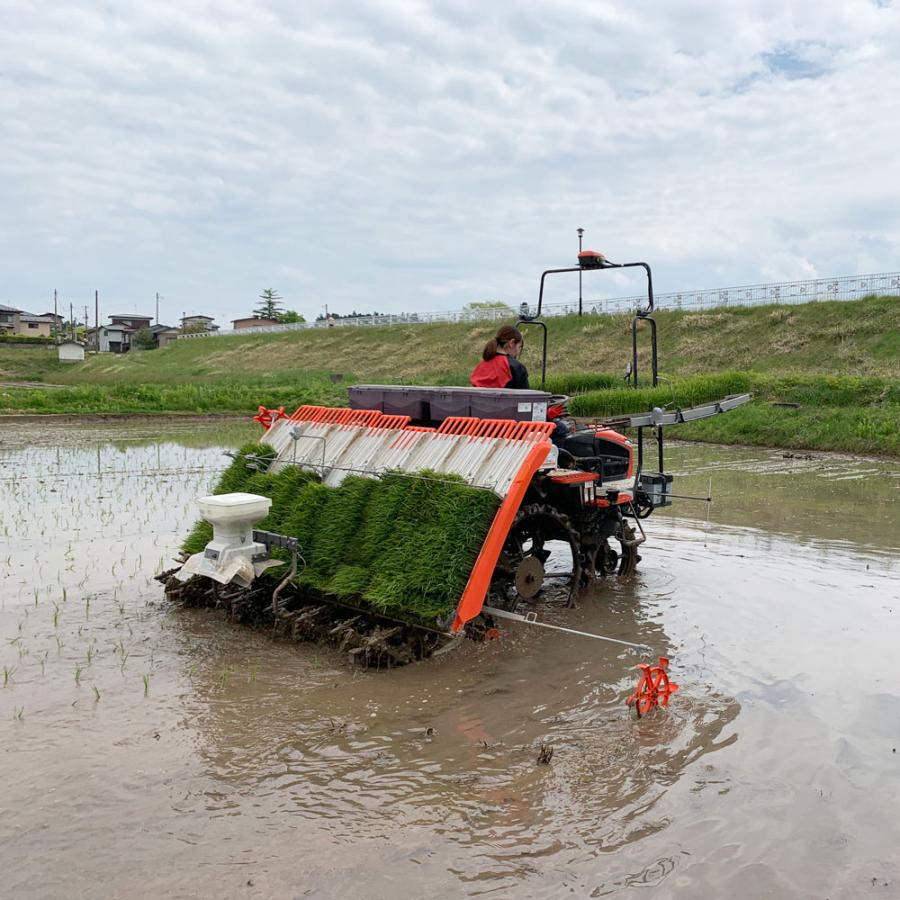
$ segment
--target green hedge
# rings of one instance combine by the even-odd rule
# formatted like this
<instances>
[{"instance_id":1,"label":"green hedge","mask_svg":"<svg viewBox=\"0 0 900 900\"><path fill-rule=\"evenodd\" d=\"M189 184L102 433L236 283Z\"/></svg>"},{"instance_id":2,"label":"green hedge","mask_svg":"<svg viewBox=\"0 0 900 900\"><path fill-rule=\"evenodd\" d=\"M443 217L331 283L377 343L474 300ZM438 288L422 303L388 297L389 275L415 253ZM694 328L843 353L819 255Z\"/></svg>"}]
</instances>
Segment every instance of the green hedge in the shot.
<instances>
[{"instance_id":1,"label":"green hedge","mask_svg":"<svg viewBox=\"0 0 900 900\"><path fill-rule=\"evenodd\" d=\"M24 345L28 346L41 345L48 345L52 346L57 342L51 337L19 335L11 335L4 332L0 332L0 343L11 345Z\"/></svg>"}]
</instances>

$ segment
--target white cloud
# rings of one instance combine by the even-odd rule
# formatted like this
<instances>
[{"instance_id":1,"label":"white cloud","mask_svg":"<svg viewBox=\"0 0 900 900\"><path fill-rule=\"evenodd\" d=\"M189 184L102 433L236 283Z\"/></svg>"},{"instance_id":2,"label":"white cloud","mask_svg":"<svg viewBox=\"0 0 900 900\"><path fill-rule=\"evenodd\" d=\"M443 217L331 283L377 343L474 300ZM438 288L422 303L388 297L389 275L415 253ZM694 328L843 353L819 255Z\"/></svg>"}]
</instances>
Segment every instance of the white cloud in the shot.
<instances>
[{"instance_id":1,"label":"white cloud","mask_svg":"<svg viewBox=\"0 0 900 900\"><path fill-rule=\"evenodd\" d=\"M5 201L0 216L0 298L39 306L55 287L75 297L98 288L113 301L141 307L159 289L171 305L162 318L205 306L230 318L246 313L263 286L277 286L290 306L313 316L319 307L394 310L456 307L476 298L534 299L540 270L573 260L577 225L587 228L585 242L616 259L644 259L654 265L657 291L897 267L899 235L896 100L900 86L900 12L867 2L655 2L642 6L543 0L517 8L468 2L273 3L199 2L122 6L11 3L0 8L0 183ZM628 285L591 279L590 292L609 295ZM569 299L575 280L554 285L551 299Z\"/></svg>"}]
</instances>

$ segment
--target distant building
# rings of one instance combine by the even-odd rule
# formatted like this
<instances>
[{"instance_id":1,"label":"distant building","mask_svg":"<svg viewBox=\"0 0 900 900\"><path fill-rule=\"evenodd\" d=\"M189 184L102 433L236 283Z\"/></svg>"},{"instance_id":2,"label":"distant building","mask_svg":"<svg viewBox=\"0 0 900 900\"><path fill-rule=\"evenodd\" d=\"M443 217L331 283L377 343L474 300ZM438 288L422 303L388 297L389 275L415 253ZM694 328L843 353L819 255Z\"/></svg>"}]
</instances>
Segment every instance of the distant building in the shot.
<instances>
[{"instance_id":1,"label":"distant building","mask_svg":"<svg viewBox=\"0 0 900 900\"><path fill-rule=\"evenodd\" d=\"M0 333L4 333L21 336L50 338L53 334L53 329L56 324L56 319L52 314L36 315L15 307L0 305Z\"/></svg>"},{"instance_id":2,"label":"distant building","mask_svg":"<svg viewBox=\"0 0 900 900\"><path fill-rule=\"evenodd\" d=\"M61 315L51 312L46 312L41 314L41 318L47 319L52 321L57 334L62 334L64 320Z\"/></svg>"},{"instance_id":3,"label":"distant building","mask_svg":"<svg viewBox=\"0 0 900 900\"><path fill-rule=\"evenodd\" d=\"M18 334L31 337L52 337L55 323L53 316L42 316L21 312L19 315L19 329Z\"/></svg>"},{"instance_id":4,"label":"distant building","mask_svg":"<svg viewBox=\"0 0 900 900\"><path fill-rule=\"evenodd\" d=\"M15 334L19 315L22 311L17 308L0 304L0 333L9 334Z\"/></svg>"},{"instance_id":5,"label":"distant building","mask_svg":"<svg viewBox=\"0 0 900 900\"><path fill-rule=\"evenodd\" d=\"M60 362L69 363L83 362L85 358L85 345L77 341L66 340L58 344L58 357Z\"/></svg>"},{"instance_id":6,"label":"distant building","mask_svg":"<svg viewBox=\"0 0 900 900\"><path fill-rule=\"evenodd\" d=\"M282 324L276 320L260 317L247 317L237 319L231 321L235 330L275 325Z\"/></svg>"},{"instance_id":7,"label":"distant building","mask_svg":"<svg viewBox=\"0 0 900 900\"><path fill-rule=\"evenodd\" d=\"M144 328L150 328L151 317L132 314L127 315L109 315L110 323L100 326L98 336L95 329L88 329L86 334L98 337L97 346L100 352L107 352L124 353L131 349L131 339L136 332Z\"/></svg>"},{"instance_id":8,"label":"distant building","mask_svg":"<svg viewBox=\"0 0 900 900\"><path fill-rule=\"evenodd\" d=\"M214 332L219 330L219 326L215 325L213 317L202 315L193 315L189 316L183 316L181 320L181 332Z\"/></svg>"},{"instance_id":9,"label":"distant building","mask_svg":"<svg viewBox=\"0 0 900 900\"><path fill-rule=\"evenodd\" d=\"M150 329L154 336L157 347L161 348L175 341L179 334L179 329L173 326L169 326L160 324L156 324Z\"/></svg>"}]
</instances>

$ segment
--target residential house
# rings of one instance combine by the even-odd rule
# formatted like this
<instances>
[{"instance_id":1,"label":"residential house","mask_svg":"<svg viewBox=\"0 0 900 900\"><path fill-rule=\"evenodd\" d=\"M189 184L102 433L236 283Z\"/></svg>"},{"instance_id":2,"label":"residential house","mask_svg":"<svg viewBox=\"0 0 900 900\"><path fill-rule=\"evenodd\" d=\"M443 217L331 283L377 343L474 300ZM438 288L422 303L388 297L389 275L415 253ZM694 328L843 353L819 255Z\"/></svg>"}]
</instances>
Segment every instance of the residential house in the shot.
<instances>
[{"instance_id":1,"label":"residential house","mask_svg":"<svg viewBox=\"0 0 900 900\"><path fill-rule=\"evenodd\" d=\"M56 334L62 334L63 332L64 321L63 316L52 312L46 312L41 314L41 318L51 319Z\"/></svg>"},{"instance_id":2,"label":"residential house","mask_svg":"<svg viewBox=\"0 0 900 900\"><path fill-rule=\"evenodd\" d=\"M55 324L52 314L49 316L35 315L24 312L19 312L19 327L18 334L24 336L49 338L53 336L53 331Z\"/></svg>"},{"instance_id":3,"label":"residential house","mask_svg":"<svg viewBox=\"0 0 900 900\"><path fill-rule=\"evenodd\" d=\"M56 321L53 314L34 315L16 307L0 305L0 332L19 336L38 337L48 338L52 336Z\"/></svg>"},{"instance_id":4,"label":"residential house","mask_svg":"<svg viewBox=\"0 0 900 900\"><path fill-rule=\"evenodd\" d=\"M219 326L215 325L213 317L202 315L184 315L181 320L181 330L183 333L214 332L219 330Z\"/></svg>"},{"instance_id":5,"label":"residential house","mask_svg":"<svg viewBox=\"0 0 900 900\"><path fill-rule=\"evenodd\" d=\"M154 336L157 347L161 348L175 341L179 334L179 329L175 327L160 324L156 324L150 329Z\"/></svg>"},{"instance_id":6,"label":"residential house","mask_svg":"<svg viewBox=\"0 0 900 900\"><path fill-rule=\"evenodd\" d=\"M15 334L19 315L22 311L17 308L0 304L0 333L9 334Z\"/></svg>"},{"instance_id":7,"label":"residential house","mask_svg":"<svg viewBox=\"0 0 900 900\"><path fill-rule=\"evenodd\" d=\"M239 330L251 328L275 325L281 324L277 320L261 317L246 317L232 320L234 330Z\"/></svg>"},{"instance_id":8,"label":"residential house","mask_svg":"<svg viewBox=\"0 0 900 900\"><path fill-rule=\"evenodd\" d=\"M109 315L110 323L100 326L98 348L100 352L110 352L123 353L131 349L131 340L133 335L143 328L150 328L151 317L132 314L128 315ZM96 331L90 328L87 334L92 334Z\"/></svg>"}]
</instances>

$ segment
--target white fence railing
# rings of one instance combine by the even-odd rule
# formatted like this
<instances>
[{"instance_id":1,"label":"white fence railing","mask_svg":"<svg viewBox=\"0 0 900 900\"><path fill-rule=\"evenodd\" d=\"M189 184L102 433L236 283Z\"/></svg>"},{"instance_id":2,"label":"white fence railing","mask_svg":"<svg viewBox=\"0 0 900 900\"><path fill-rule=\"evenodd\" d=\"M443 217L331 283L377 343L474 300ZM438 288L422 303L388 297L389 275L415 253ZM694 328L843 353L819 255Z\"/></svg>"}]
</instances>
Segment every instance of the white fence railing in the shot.
<instances>
[{"instance_id":1,"label":"white fence railing","mask_svg":"<svg viewBox=\"0 0 900 900\"><path fill-rule=\"evenodd\" d=\"M696 310L727 307L741 307L771 304L798 304L819 300L854 300L871 294L900 296L900 272L868 275L845 276L808 280L657 294L654 302L657 309ZM360 316L308 323L288 324L180 335L178 339L187 339L220 336L276 333L313 328L338 327L365 327L401 324L421 324L441 322L506 321L534 308L523 303L518 309L511 306L503 308L441 312ZM630 312L646 305L646 294L623 297L584 301L583 310L585 315L601 315ZM575 301L564 303L544 303L541 315L557 316L577 314L579 304Z\"/></svg>"}]
</instances>

